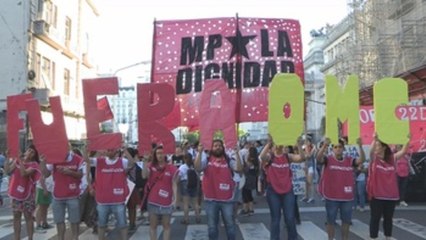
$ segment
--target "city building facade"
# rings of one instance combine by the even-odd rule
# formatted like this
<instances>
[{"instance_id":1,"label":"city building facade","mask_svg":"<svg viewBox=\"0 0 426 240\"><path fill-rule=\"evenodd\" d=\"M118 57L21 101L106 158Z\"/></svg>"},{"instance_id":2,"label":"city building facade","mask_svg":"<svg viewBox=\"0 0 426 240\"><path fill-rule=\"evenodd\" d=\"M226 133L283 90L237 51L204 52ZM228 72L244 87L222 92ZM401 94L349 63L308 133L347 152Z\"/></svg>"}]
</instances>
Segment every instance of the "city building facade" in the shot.
<instances>
[{"instance_id":1,"label":"city building facade","mask_svg":"<svg viewBox=\"0 0 426 240\"><path fill-rule=\"evenodd\" d=\"M82 88L82 79L96 77L95 62L92 55L92 35L96 27L99 13L93 0L71 0L67 1L49 0L40 0L22 1L4 0L0 12L3 21L0 21L0 76L2 76L2 87L0 91L0 110L2 110L1 127L2 139L5 138L6 123L5 118L7 113L6 106L6 100L7 96L31 92L35 98L39 100L42 110L42 117L46 124L51 120L48 97L53 96L60 96L64 113L65 124L68 137L71 141L77 141L86 137L85 128Z\"/></svg>"},{"instance_id":2,"label":"city building facade","mask_svg":"<svg viewBox=\"0 0 426 240\"><path fill-rule=\"evenodd\" d=\"M323 45L326 39L326 36L324 32L324 28L317 30L312 30L311 35L312 39L309 43L309 50L304 59L304 70L305 98L306 122L306 128L308 135L309 133L315 142L319 141L322 137L324 133L323 129L325 114L325 103L324 80L324 75L321 71L321 67L323 67L324 63Z\"/></svg>"}]
</instances>

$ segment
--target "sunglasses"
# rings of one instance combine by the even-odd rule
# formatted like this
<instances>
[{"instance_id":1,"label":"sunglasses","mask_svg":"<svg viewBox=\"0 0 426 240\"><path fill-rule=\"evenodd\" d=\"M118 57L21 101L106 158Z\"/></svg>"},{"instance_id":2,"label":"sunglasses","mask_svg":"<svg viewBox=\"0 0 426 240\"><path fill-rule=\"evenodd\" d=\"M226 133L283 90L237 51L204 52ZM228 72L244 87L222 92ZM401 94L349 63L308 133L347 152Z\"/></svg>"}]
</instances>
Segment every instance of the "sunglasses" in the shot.
<instances>
[{"instance_id":1,"label":"sunglasses","mask_svg":"<svg viewBox=\"0 0 426 240\"><path fill-rule=\"evenodd\" d=\"M335 145L337 146L333 146L334 149L341 148L343 148L343 146L339 145Z\"/></svg>"}]
</instances>

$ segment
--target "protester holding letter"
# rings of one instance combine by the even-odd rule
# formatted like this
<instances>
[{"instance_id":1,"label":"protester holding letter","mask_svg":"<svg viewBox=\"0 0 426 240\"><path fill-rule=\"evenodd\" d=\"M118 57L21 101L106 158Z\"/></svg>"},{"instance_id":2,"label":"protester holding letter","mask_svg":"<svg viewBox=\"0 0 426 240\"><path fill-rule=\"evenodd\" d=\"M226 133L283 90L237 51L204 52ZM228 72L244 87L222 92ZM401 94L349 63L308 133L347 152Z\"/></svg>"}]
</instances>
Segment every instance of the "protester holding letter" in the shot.
<instances>
[{"instance_id":1,"label":"protester holding letter","mask_svg":"<svg viewBox=\"0 0 426 240\"><path fill-rule=\"evenodd\" d=\"M105 240L105 232L110 214L114 214L116 221L116 226L120 231L121 240L126 240L128 235L125 200L129 193L129 190L127 184L127 172L135 165L135 159L130 154L126 148L124 148L125 159L120 156L120 149L116 148L114 149L107 149L105 157L90 158L90 165L96 167L95 176L95 199L97 204L98 220L98 235L100 240ZM89 161L87 157L85 161Z\"/></svg>"},{"instance_id":2,"label":"protester holding letter","mask_svg":"<svg viewBox=\"0 0 426 240\"><path fill-rule=\"evenodd\" d=\"M375 134L370 151L370 157L371 161L369 166L367 186L367 191L370 201L370 239L377 239L379 230L379 224L383 215L383 222L384 234L387 240L392 238L393 215L396 203L399 199L399 194L397 176L397 171L395 165L396 159L399 159L405 155L408 149L409 141L405 144L403 148L394 154L392 152L388 145L380 140L377 134Z\"/></svg>"},{"instance_id":3,"label":"protester holding letter","mask_svg":"<svg viewBox=\"0 0 426 240\"><path fill-rule=\"evenodd\" d=\"M337 212L340 211L340 217L342 221L342 239L347 240L349 239L349 228L351 223L352 213L352 207L355 194L355 180L353 174L354 170L365 161L365 154L362 145L361 139L356 139L360 150L360 157L356 159L344 154L344 144L343 140L339 139L338 143L333 145L332 154L324 158L324 153L330 144L330 139L326 138L316 157L318 162L324 164L322 176L319 185L319 192L326 200L325 204L327 216L327 229L328 237L330 240L334 239L335 233L335 228Z\"/></svg>"},{"instance_id":4,"label":"protester holding letter","mask_svg":"<svg viewBox=\"0 0 426 240\"><path fill-rule=\"evenodd\" d=\"M211 148L207 156L204 152L204 148L201 142L198 146L198 152L194 164L196 170L205 172L204 173L202 184L202 188L204 196L204 201L208 224L208 230L209 240L218 240L219 238L218 224L219 220L219 212L222 215L226 230L227 238L229 240L236 240L236 233L235 222L233 216L234 203L233 201L234 189L237 187L233 179L233 175L242 171L242 166L239 155L238 145L235 150L230 156L226 153L223 141L218 139L213 140Z\"/></svg>"},{"instance_id":5,"label":"protester holding letter","mask_svg":"<svg viewBox=\"0 0 426 240\"><path fill-rule=\"evenodd\" d=\"M157 145L152 152L152 160L149 164L145 157L143 161L142 177L148 180L145 187L144 194L144 198L147 198L147 209L149 214L150 230L150 240L157 240L157 228L158 222L161 218L163 229L163 240L171 240L170 227L171 215L176 204L176 200L178 179L178 170L172 163L168 163L164 154L164 150L162 145Z\"/></svg>"},{"instance_id":6,"label":"protester holding letter","mask_svg":"<svg viewBox=\"0 0 426 240\"><path fill-rule=\"evenodd\" d=\"M12 203L13 219L14 239L17 240L21 239L20 235L21 233L21 216L24 215L27 228L28 239L33 240L34 224L33 216L35 209L35 185L41 176L39 169L39 155L34 145L30 145L24 155L22 159L7 159L4 165L5 172L11 176L9 186L8 193Z\"/></svg>"},{"instance_id":7,"label":"protester holding letter","mask_svg":"<svg viewBox=\"0 0 426 240\"><path fill-rule=\"evenodd\" d=\"M260 154L260 159L265 170L267 183L266 190L266 196L270 211L271 221L271 231L270 240L276 240L280 239L280 228L281 212L284 212L284 219L286 224L288 237L289 240L297 239L298 234L297 234L295 218L295 198L292 185L292 175L290 167L290 162L300 162L305 160L304 151L300 151L300 154L285 153L284 145L274 145L271 136ZM302 149L301 137L297 141L299 149Z\"/></svg>"},{"instance_id":8,"label":"protester holding letter","mask_svg":"<svg viewBox=\"0 0 426 240\"><path fill-rule=\"evenodd\" d=\"M58 239L61 240L65 239L65 233L66 229L65 222L65 212L67 208L69 221L71 224L71 239L78 239L79 234L80 214L80 209L79 202L81 178L82 178L85 166L82 157L70 151L64 158L63 162L52 164L47 164L45 158L41 156L40 165L42 172L45 177L52 175L54 184L52 193L53 199L52 204L53 218L57 228L58 234Z\"/></svg>"}]
</instances>

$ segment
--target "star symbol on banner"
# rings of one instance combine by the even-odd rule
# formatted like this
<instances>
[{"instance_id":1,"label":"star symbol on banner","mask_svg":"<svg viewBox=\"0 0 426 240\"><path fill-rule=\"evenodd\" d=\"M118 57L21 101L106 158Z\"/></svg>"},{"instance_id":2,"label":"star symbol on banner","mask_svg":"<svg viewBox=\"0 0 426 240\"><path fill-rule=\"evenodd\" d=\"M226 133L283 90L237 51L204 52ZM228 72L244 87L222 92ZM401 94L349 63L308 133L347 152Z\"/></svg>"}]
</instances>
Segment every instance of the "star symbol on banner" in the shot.
<instances>
[{"instance_id":1,"label":"star symbol on banner","mask_svg":"<svg viewBox=\"0 0 426 240\"><path fill-rule=\"evenodd\" d=\"M247 51L246 46L250 41L250 40L254 39L257 35L242 36L242 35L239 29L237 29L237 31L236 36L230 37L226 37L226 38L232 45L232 51L230 55L230 59L236 54L240 54L248 59L250 59Z\"/></svg>"}]
</instances>

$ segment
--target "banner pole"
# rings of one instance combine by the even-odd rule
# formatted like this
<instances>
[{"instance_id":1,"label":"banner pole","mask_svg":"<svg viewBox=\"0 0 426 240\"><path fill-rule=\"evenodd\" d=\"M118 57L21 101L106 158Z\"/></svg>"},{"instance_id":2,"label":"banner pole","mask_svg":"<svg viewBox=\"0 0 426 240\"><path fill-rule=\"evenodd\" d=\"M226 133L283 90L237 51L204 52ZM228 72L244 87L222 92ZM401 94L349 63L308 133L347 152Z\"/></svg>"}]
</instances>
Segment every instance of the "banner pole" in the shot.
<instances>
[{"instance_id":1,"label":"banner pole","mask_svg":"<svg viewBox=\"0 0 426 240\"><path fill-rule=\"evenodd\" d=\"M153 33L152 48L152 55L151 64L150 83L153 83L154 72L155 54L155 49L156 43L155 45L156 37L156 18L154 18L154 20L153 25L154 25L153 29Z\"/></svg>"},{"instance_id":2,"label":"banner pole","mask_svg":"<svg viewBox=\"0 0 426 240\"><path fill-rule=\"evenodd\" d=\"M236 96L236 105L235 109L236 119L237 124L241 122L240 121L241 117L240 118L241 111L240 107L241 103L241 94L242 86L241 79L240 77L239 82L237 82L238 80L236 76L235 80ZM237 65L242 64L241 52L240 54L239 50L236 56L236 68L237 70ZM240 32L239 31L239 16L237 12L236 14L236 33ZM240 49L240 43L238 40L237 45L238 49ZM237 130L238 132L238 128L237 126ZM238 137L238 133L237 131L237 135Z\"/></svg>"}]
</instances>

